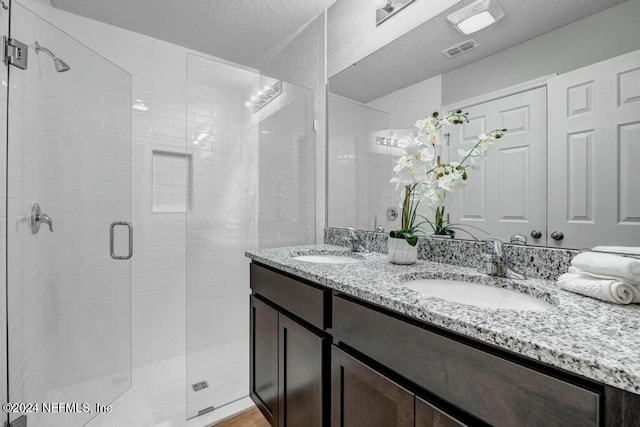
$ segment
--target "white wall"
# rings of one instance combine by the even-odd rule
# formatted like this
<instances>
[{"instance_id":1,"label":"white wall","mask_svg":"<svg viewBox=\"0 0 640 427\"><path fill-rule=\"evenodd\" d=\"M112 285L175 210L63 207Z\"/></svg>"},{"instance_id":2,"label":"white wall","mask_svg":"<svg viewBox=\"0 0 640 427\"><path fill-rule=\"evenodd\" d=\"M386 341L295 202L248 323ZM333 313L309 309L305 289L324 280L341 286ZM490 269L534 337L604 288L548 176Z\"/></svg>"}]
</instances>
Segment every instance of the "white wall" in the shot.
<instances>
[{"instance_id":1,"label":"white wall","mask_svg":"<svg viewBox=\"0 0 640 427\"><path fill-rule=\"evenodd\" d=\"M435 111L440 111L442 94L441 82L441 74L393 92L377 99L370 101L367 105L373 108L386 112L390 115L389 128L412 128L419 118L426 117Z\"/></svg>"},{"instance_id":2,"label":"white wall","mask_svg":"<svg viewBox=\"0 0 640 427\"><path fill-rule=\"evenodd\" d=\"M322 241L326 219L325 209L326 201L326 179L325 175L326 153L326 93L327 69L326 55L327 49L327 13L323 12L291 38L288 43L275 52L267 61L260 66L261 73L269 76L273 76L306 89L313 91L312 120L316 119L315 140L315 164L313 168L315 172L315 215L316 241ZM277 99L274 104L281 105L283 99ZM264 110L259 117L266 116ZM292 116L292 120L301 120ZM285 90L284 97L289 96ZM271 164L275 166L280 162L276 162Z\"/></svg>"}]
</instances>

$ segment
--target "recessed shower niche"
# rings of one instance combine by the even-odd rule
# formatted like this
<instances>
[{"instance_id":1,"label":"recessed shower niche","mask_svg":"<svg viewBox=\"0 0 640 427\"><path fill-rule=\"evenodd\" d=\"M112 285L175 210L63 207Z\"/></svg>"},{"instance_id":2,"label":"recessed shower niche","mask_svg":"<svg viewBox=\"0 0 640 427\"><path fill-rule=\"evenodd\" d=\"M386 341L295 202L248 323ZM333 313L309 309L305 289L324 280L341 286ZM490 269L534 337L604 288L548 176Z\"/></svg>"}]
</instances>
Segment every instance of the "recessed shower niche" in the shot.
<instances>
[{"instance_id":1,"label":"recessed shower niche","mask_svg":"<svg viewBox=\"0 0 640 427\"><path fill-rule=\"evenodd\" d=\"M188 154L161 150L152 150L152 181L153 197L152 201L154 213L183 213L188 211L192 208L193 193L192 189L193 185L193 174L192 170L193 162L192 155Z\"/></svg>"}]
</instances>

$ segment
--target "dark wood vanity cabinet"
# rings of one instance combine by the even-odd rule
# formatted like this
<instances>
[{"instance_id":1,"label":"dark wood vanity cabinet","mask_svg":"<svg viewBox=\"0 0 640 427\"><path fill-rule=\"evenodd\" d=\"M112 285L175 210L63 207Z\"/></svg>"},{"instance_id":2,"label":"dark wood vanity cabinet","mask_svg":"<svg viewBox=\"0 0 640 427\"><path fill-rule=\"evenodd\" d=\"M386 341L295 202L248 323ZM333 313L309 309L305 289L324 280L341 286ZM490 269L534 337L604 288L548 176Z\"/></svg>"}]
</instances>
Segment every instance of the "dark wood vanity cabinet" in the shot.
<instances>
[{"instance_id":1,"label":"dark wood vanity cabinet","mask_svg":"<svg viewBox=\"0 0 640 427\"><path fill-rule=\"evenodd\" d=\"M278 418L278 367L279 363L278 356L278 312L273 308L257 298L250 296L250 303L250 396L256 405L271 424L275 425Z\"/></svg>"},{"instance_id":2,"label":"dark wood vanity cabinet","mask_svg":"<svg viewBox=\"0 0 640 427\"><path fill-rule=\"evenodd\" d=\"M373 427L461 427L465 425L382 374L371 368L333 345L332 351L331 392L331 427L358 427L362 426Z\"/></svg>"},{"instance_id":3,"label":"dark wood vanity cabinet","mask_svg":"<svg viewBox=\"0 0 640 427\"><path fill-rule=\"evenodd\" d=\"M293 320L279 313L279 379L278 383L279 391L279 426L287 426L294 427L298 426L321 427L325 421L324 406L324 384L323 377L325 373L324 366L327 360L325 356L329 343L327 339L320 336Z\"/></svg>"},{"instance_id":4,"label":"dark wood vanity cabinet","mask_svg":"<svg viewBox=\"0 0 640 427\"><path fill-rule=\"evenodd\" d=\"M323 326L325 319L324 311L325 291L282 275L260 266L251 264L251 285L253 293L250 298L251 313L250 318L250 397L272 426L291 427L303 426L320 427L328 424L328 382L324 379L329 376L330 340L327 334L314 325Z\"/></svg>"},{"instance_id":5,"label":"dark wood vanity cabinet","mask_svg":"<svg viewBox=\"0 0 640 427\"><path fill-rule=\"evenodd\" d=\"M332 350L332 388L331 392L332 400L332 410L331 423L332 427L356 427L360 426L377 427L395 426L400 427L414 427L415 420L414 409L414 394L340 350L334 346Z\"/></svg>"},{"instance_id":6,"label":"dark wood vanity cabinet","mask_svg":"<svg viewBox=\"0 0 640 427\"><path fill-rule=\"evenodd\" d=\"M273 426L392 427L457 427L465 425L521 426L640 427L640 396L576 376L374 305L253 263L251 269L251 397Z\"/></svg>"},{"instance_id":7,"label":"dark wood vanity cabinet","mask_svg":"<svg viewBox=\"0 0 640 427\"><path fill-rule=\"evenodd\" d=\"M440 410L426 401L416 396L415 401L415 427L463 427L467 425L458 421L448 414Z\"/></svg>"}]
</instances>

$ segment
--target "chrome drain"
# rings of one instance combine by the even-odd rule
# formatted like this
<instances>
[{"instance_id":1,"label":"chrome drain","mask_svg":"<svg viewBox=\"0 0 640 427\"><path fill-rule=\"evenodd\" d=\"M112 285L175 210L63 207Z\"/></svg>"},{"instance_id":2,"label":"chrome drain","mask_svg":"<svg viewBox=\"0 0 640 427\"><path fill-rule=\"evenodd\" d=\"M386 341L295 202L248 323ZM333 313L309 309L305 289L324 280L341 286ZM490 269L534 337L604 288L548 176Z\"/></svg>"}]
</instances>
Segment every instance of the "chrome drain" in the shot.
<instances>
[{"instance_id":1,"label":"chrome drain","mask_svg":"<svg viewBox=\"0 0 640 427\"><path fill-rule=\"evenodd\" d=\"M206 381L202 381L191 385L193 389L195 393L196 392L200 391L209 387L207 382Z\"/></svg>"}]
</instances>

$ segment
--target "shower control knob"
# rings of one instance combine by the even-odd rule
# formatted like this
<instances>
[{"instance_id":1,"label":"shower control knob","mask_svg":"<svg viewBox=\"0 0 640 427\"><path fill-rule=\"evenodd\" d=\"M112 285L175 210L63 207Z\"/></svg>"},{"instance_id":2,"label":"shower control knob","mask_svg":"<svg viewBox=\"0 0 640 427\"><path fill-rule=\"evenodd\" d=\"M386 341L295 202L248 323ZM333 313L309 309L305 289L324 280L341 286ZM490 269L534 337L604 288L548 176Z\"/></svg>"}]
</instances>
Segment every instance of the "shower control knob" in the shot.
<instances>
[{"instance_id":1,"label":"shower control knob","mask_svg":"<svg viewBox=\"0 0 640 427\"><path fill-rule=\"evenodd\" d=\"M535 230L535 229L531 231L530 236L535 239L540 239L542 236L542 232L539 230Z\"/></svg>"},{"instance_id":2,"label":"shower control knob","mask_svg":"<svg viewBox=\"0 0 640 427\"><path fill-rule=\"evenodd\" d=\"M389 207L386 212L386 217L388 221L395 221L398 217L399 213L397 208L393 207Z\"/></svg>"},{"instance_id":3,"label":"shower control knob","mask_svg":"<svg viewBox=\"0 0 640 427\"><path fill-rule=\"evenodd\" d=\"M563 240L564 236L563 232L555 231L551 233L551 238L557 241L559 241Z\"/></svg>"}]
</instances>

